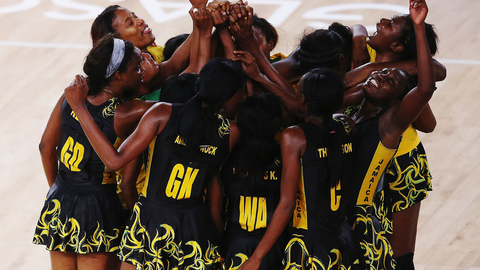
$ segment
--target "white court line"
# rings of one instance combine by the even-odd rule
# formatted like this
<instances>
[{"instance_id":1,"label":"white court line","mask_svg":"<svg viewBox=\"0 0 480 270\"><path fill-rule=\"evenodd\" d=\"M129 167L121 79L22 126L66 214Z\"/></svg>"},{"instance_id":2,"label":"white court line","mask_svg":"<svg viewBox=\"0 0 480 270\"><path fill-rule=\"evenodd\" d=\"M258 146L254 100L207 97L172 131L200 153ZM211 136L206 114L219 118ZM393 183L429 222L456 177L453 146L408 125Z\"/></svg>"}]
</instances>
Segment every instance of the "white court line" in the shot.
<instances>
[{"instance_id":1,"label":"white court line","mask_svg":"<svg viewBox=\"0 0 480 270\"><path fill-rule=\"evenodd\" d=\"M26 47L47 48L54 48L77 49L89 49L92 47L91 45L79 44L52 43L27 42L7 41L0 41L0 46ZM480 66L480 61L472 60L447 59L437 59L440 63L445 64L454 64L469 65L473 65Z\"/></svg>"},{"instance_id":2,"label":"white court line","mask_svg":"<svg viewBox=\"0 0 480 270\"><path fill-rule=\"evenodd\" d=\"M443 64L455 64L472 65L480 65L480 61L471 60L467 60L449 59L435 59L439 62Z\"/></svg>"},{"instance_id":3,"label":"white court line","mask_svg":"<svg viewBox=\"0 0 480 270\"><path fill-rule=\"evenodd\" d=\"M56 48L77 49L90 49L93 47L90 45L80 44L76 44L54 43L50 43L28 42L6 41L0 41L0 46L4 46L23 47L45 48Z\"/></svg>"}]
</instances>

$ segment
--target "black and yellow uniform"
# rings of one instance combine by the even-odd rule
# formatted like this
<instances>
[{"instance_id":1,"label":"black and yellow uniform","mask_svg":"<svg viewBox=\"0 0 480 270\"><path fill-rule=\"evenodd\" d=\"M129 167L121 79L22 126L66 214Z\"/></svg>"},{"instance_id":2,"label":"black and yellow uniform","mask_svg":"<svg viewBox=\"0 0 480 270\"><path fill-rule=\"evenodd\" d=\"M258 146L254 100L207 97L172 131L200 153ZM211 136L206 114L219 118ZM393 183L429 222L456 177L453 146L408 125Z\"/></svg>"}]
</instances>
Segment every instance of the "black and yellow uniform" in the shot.
<instances>
[{"instance_id":1,"label":"black and yellow uniform","mask_svg":"<svg viewBox=\"0 0 480 270\"><path fill-rule=\"evenodd\" d=\"M154 59L156 62L158 64L162 62L163 62L164 58L163 51L164 53L164 47L155 45L152 45L147 47L147 50Z\"/></svg>"},{"instance_id":2,"label":"black and yellow uniform","mask_svg":"<svg viewBox=\"0 0 480 270\"><path fill-rule=\"evenodd\" d=\"M354 154L354 167L353 176L355 185L353 200L349 203L348 218L362 247L367 267L372 270L377 269L394 269L395 265L393 258L393 252L390 244L386 238L384 229L377 218L374 213L373 200L378 188L382 187L381 183L385 170L395 153L396 149L388 149L381 143L378 131L378 123L380 115L376 116L356 125L356 130L354 138L355 153Z\"/></svg>"},{"instance_id":3,"label":"black and yellow uniform","mask_svg":"<svg viewBox=\"0 0 480 270\"><path fill-rule=\"evenodd\" d=\"M388 167L385 174L385 186L383 194L374 198L374 202L376 209L376 214L381 221L383 226L387 233L392 234L393 230L392 213L402 211L412 206L428 197L428 191L432 190L431 176L425 150L415 129L411 125L403 134L399 147L392 161Z\"/></svg>"},{"instance_id":4,"label":"black and yellow uniform","mask_svg":"<svg viewBox=\"0 0 480 270\"><path fill-rule=\"evenodd\" d=\"M153 57L157 64L161 63L164 59L163 50L164 52L164 47L160 46L152 45L147 47L148 53ZM117 192L124 207L127 211L127 207L120 185L123 180L123 168L117 171ZM138 194L142 193L145 181L145 168L143 163L136 182L136 186ZM140 98L142 100L158 101L160 96L161 89L157 89L149 94L145 95ZM123 143L124 139L117 141L115 145L116 149Z\"/></svg>"},{"instance_id":5,"label":"black and yellow uniform","mask_svg":"<svg viewBox=\"0 0 480 270\"><path fill-rule=\"evenodd\" d=\"M226 227L221 246L221 254L224 260L224 269L236 269L248 259L252 255L263 236L275 210L280 198L280 185L282 169L280 158L274 158L263 170L263 174L260 179L254 179L252 172L248 172L245 168L247 164L241 164L242 157L240 157L239 151L234 150L222 166L221 175L221 181L224 187L224 193L227 199L226 208ZM281 264L284 248L288 237L285 231L279 238L275 244L263 259L261 264L260 269L270 270L281 269ZM280 154L280 150L278 146L278 154Z\"/></svg>"},{"instance_id":6,"label":"black and yellow uniform","mask_svg":"<svg viewBox=\"0 0 480 270\"><path fill-rule=\"evenodd\" d=\"M270 56L270 63L274 63L278 61L282 60L288 57L288 56L285 55L281 53L276 53Z\"/></svg>"},{"instance_id":7,"label":"black and yellow uniform","mask_svg":"<svg viewBox=\"0 0 480 270\"><path fill-rule=\"evenodd\" d=\"M306 142L305 152L301 159L301 177L296 202L296 207L293 214L293 221L291 230L292 236L286 247L284 257L284 269L361 269L361 258L360 247L352 229L348 224L346 218L347 204L352 183L350 173L346 173L343 178L336 186L332 187L328 173L327 155L330 136L340 136L343 152L346 158L345 168L351 167L353 156L353 140L349 134L350 128L347 123L338 121L335 124L340 126L335 135L310 122L303 123L299 125L305 134Z\"/></svg>"},{"instance_id":8,"label":"black and yellow uniform","mask_svg":"<svg viewBox=\"0 0 480 270\"><path fill-rule=\"evenodd\" d=\"M415 129L411 124L410 127L403 133L401 141L393 160L388 167L385 174L384 191L374 198L375 211L383 226L387 233L393 234L393 223L391 215L394 212L399 212L405 210L428 197L428 191L432 191L432 178L429 167L425 150ZM369 46L367 46L371 58L371 62L375 62L376 52Z\"/></svg>"},{"instance_id":9,"label":"black and yellow uniform","mask_svg":"<svg viewBox=\"0 0 480 270\"><path fill-rule=\"evenodd\" d=\"M116 194L115 174L107 173L104 165L90 144L75 114L66 100L62 103L61 138L57 149L60 162L60 168L56 179L49 191L37 225L33 243L46 245L48 250L84 254L94 252L117 252L126 221L126 217L121 204ZM113 123L115 110L119 102L118 98L113 98L98 106L95 106L86 101L87 108L95 121L107 138L113 144L117 137L115 133Z\"/></svg>"},{"instance_id":10,"label":"black and yellow uniform","mask_svg":"<svg viewBox=\"0 0 480 270\"><path fill-rule=\"evenodd\" d=\"M144 192L136 203L121 242L119 255L120 259L135 265L137 269L185 269L189 268L208 269L217 269L220 260L218 252L218 234L209 210L204 202L205 191L213 175L217 173L221 164L229 153L230 122L218 114L217 125L212 132L216 137L211 141L205 142L197 149L187 148L177 132L180 113L182 105L172 105L172 112L169 120L162 132L153 140L150 146L146 169L147 174Z\"/></svg>"}]
</instances>

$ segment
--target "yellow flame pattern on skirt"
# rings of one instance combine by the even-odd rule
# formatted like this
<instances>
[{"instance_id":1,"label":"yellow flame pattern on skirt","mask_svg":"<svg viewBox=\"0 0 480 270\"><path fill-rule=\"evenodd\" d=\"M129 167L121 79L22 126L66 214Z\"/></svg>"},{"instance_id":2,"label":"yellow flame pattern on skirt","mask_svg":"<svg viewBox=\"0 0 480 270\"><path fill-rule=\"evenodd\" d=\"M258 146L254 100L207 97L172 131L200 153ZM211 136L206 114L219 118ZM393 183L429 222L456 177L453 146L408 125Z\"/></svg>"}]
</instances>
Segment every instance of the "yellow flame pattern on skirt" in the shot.
<instances>
[{"instance_id":1,"label":"yellow flame pattern on skirt","mask_svg":"<svg viewBox=\"0 0 480 270\"><path fill-rule=\"evenodd\" d=\"M220 257L218 251L218 246L214 245L209 242L205 253L197 241L189 241L184 244L180 240L176 238L174 229L169 224L161 224L159 229L155 229L155 235L151 235L142 224L140 220L140 209L138 203L134 207L134 211L133 215L135 218L131 226L126 228L121 242L119 256L122 261L128 262L136 266L136 269L144 269L148 270L161 269L178 269L178 266L183 265L184 269L195 270L214 269L211 267L220 261ZM188 254L184 254L183 245L192 247L192 251ZM163 229L165 231L161 236L159 231ZM137 260L138 257L142 257L142 261ZM136 255L141 253L141 256Z\"/></svg>"},{"instance_id":2,"label":"yellow flame pattern on skirt","mask_svg":"<svg viewBox=\"0 0 480 270\"><path fill-rule=\"evenodd\" d=\"M114 252L118 250L118 245L111 246L112 240L119 238L123 229L124 228L115 229L113 235L108 235L105 231L100 229L100 225L97 221L97 225L96 229L92 235L88 235L85 231L82 232L79 222L74 218L71 217L66 220L62 220L60 217L61 209L61 202L56 199L52 200L53 208L49 208L41 214L37 224L37 228L33 243L47 245L47 250L64 252L73 250L73 252L80 254L85 254L99 251ZM61 241L55 241L59 237Z\"/></svg>"}]
</instances>

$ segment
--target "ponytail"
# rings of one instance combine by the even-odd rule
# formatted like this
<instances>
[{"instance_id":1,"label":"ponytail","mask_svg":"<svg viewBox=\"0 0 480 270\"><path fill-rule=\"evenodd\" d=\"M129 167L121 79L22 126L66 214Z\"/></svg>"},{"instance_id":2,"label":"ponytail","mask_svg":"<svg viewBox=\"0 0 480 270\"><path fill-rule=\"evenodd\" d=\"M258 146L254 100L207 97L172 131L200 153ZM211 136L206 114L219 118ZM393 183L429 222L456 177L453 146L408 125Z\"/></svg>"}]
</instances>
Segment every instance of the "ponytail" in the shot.
<instances>
[{"instance_id":1,"label":"ponytail","mask_svg":"<svg viewBox=\"0 0 480 270\"><path fill-rule=\"evenodd\" d=\"M232 60L221 58L216 58L211 60L203 67L195 84L197 94L185 104L180 113L178 129L178 134L181 136L188 147L198 147L201 143L205 143L211 141L217 131L215 128L218 116L216 115L224 103L230 99L237 91L245 86L246 76L242 69L241 64Z\"/></svg>"},{"instance_id":2,"label":"ponytail","mask_svg":"<svg viewBox=\"0 0 480 270\"><path fill-rule=\"evenodd\" d=\"M327 160L328 176L332 187L336 186L345 174L344 167L348 169L348 166L344 166L345 162L345 155L343 155L342 144L345 140L344 136L347 136L343 130L343 125L332 118L332 115L340 109L343 103L344 87L341 76L337 73L330 69L315 69L305 74L301 81L301 90L305 98L305 103L307 103L307 115L311 115L322 118L325 124L324 127L329 133L328 138L328 156Z\"/></svg>"},{"instance_id":3,"label":"ponytail","mask_svg":"<svg viewBox=\"0 0 480 270\"><path fill-rule=\"evenodd\" d=\"M240 109L238 115L237 123L241 133L241 137L235 149L237 155L239 167L237 166L240 173L244 174L248 173L247 182L247 187L250 192L255 193L263 190L264 174L267 166L276 160L280 155L280 148L278 144L275 140L275 135L280 129L282 122L282 114L281 99L276 95L272 93L261 93L261 94L247 98Z\"/></svg>"},{"instance_id":4,"label":"ponytail","mask_svg":"<svg viewBox=\"0 0 480 270\"><path fill-rule=\"evenodd\" d=\"M206 141L214 135L212 132L215 128L216 121L215 112L211 106L202 106L203 100L199 94L197 94L187 102L182 109L178 129L178 133L184 140L187 146L198 146Z\"/></svg>"}]
</instances>

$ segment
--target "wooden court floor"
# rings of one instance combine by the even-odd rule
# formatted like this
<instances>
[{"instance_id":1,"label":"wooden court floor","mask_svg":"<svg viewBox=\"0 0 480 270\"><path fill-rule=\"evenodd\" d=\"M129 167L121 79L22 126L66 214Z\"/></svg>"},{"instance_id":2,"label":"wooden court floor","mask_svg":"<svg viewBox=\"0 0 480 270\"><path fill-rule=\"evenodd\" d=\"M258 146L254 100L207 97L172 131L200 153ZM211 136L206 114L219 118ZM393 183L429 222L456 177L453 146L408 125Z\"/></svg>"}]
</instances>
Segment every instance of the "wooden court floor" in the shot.
<instances>
[{"instance_id":1,"label":"wooden court floor","mask_svg":"<svg viewBox=\"0 0 480 270\"><path fill-rule=\"evenodd\" d=\"M90 47L89 29L94 17L109 4L119 4L135 12L149 24L161 46L170 36L191 32L191 21L186 12L189 5L188 1L132 0L119 1L97 0L2 0L0 5L0 162L0 269L50 269L49 256L44 247L31 244L35 225L48 188L41 165L38 143L52 108L75 74L81 73L84 58ZM437 85L438 89L430 103L439 123L434 133L421 135L432 168L434 190L422 204L415 258L416 268L420 270L455 270L480 269L480 182L477 178L480 173L480 122L475 114L478 109L480 77L480 16L480 0L428 0L430 11L427 21L436 25L440 38L440 51L437 57L448 69L447 79ZM308 0L250 0L251 4L259 16L267 18L277 26L281 39L275 52L289 53L297 43L306 27L321 27L335 21L350 25L358 23L373 26L380 18L406 12L408 0Z\"/></svg>"}]
</instances>

